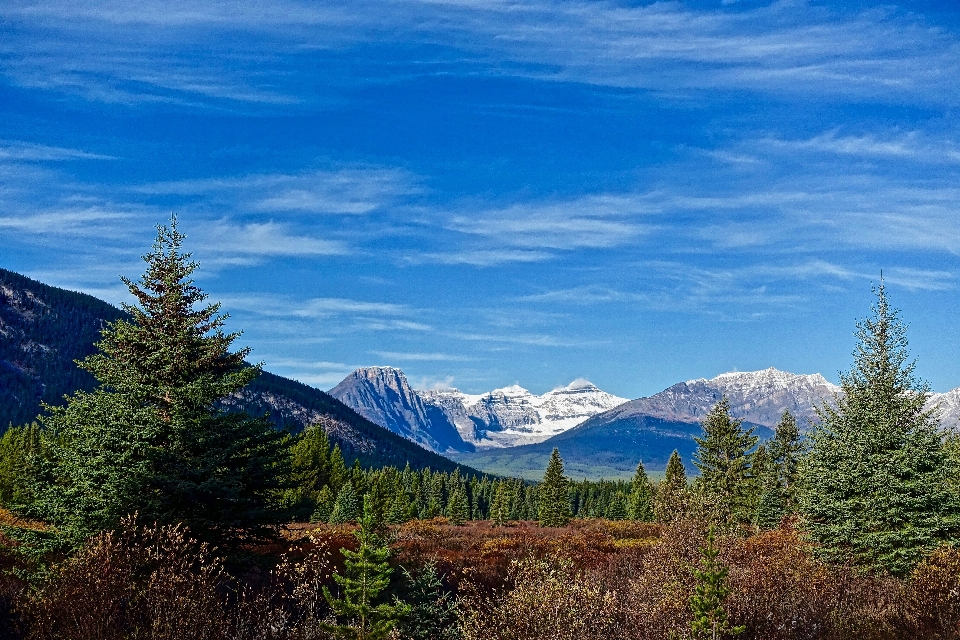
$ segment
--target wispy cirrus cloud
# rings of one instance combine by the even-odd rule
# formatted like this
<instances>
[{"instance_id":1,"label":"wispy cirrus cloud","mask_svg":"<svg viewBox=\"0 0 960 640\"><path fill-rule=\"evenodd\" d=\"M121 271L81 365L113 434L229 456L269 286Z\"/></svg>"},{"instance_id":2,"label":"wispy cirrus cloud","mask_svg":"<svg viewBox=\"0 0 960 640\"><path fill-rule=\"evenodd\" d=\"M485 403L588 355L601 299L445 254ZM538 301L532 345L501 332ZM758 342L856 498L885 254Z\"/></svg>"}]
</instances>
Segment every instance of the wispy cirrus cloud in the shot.
<instances>
[{"instance_id":1,"label":"wispy cirrus cloud","mask_svg":"<svg viewBox=\"0 0 960 640\"><path fill-rule=\"evenodd\" d=\"M130 189L134 193L149 196L173 196L186 198L199 203L205 208L229 207L250 213L289 213L346 214L351 215L366 214L421 191L414 176L397 168L347 167L294 173L255 174L246 176L193 179L138 185Z\"/></svg>"},{"instance_id":2,"label":"wispy cirrus cloud","mask_svg":"<svg viewBox=\"0 0 960 640\"><path fill-rule=\"evenodd\" d=\"M323 256L344 255L350 253L349 247L342 241L317 238L307 233L297 233L288 225L272 222L239 224L224 220L210 223L200 223L196 225L196 232L202 248L197 255L211 255L215 257L223 257L252 260L270 257L295 256Z\"/></svg>"},{"instance_id":3,"label":"wispy cirrus cloud","mask_svg":"<svg viewBox=\"0 0 960 640\"><path fill-rule=\"evenodd\" d=\"M197 2L189 6L150 2L127 6L89 2L7 3L0 14L16 27L6 46L5 75L22 85L81 93L90 99L120 101L157 100L199 105L218 100L269 106L317 101L294 61L324 59L349 47L358 64L368 63L366 76L392 82L394 76L437 72L431 62L442 62L457 50L459 62L443 69L464 74L510 75L680 93L708 90L745 90L831 95L840 99L877 98L918 103L955 101L959 89L943 78L956 77L960 66L960 42L952 32L915 14L889 9L843 11L779 1L756 9L732 5L704 8L664 2L634 6L612 3L582 3L560 0L433 2L414 0L354 3L348 12L334 2L277 2L269 7L245 2ZM416 60L424 71L398 71L393 64L363 60L364 45L408 47L419 44ZM187 65L188 54L204 52L205 66ZM262 74L264 63L284 73ZM343 81L332 72L330 83ZM424 49L438 51L434 60Z\"/></svg>"},{"instance_id":4,"label":"wispy cirrus cloud","mask_svg":"<svg viewBox=\"0 0 960 640\"><path fill-rule=\"evenodd\" d=\"M18 141L0 141L0 161L20 161L25 162L48 161L85 160L115 160L114 156L89 152L84 150L36 144Z\"/></svg>"},{"instance_id":5,"label":"wispy cirrus cloud","mask_svg":"<svg viewBox=\"0 0 960 640\"><path fill-rule=\"evenodd\" d=\"M407 316L413 314L415 310L405 305L385 302L366 301L341 298L319 298L297 299L283 296L259 295L234 295L224 298L224 305L265 316L319 319L348 314L374 316Z\"/></svg>"},{"instance_id":6,"label":"wispy cirrus cloud","mask_svg":"<svg viewBox=\"0 0 960 640\"><path fill-rule=\"evenodd\" d=\"M97 207L87 208L67 208L47 210L35 213L23 213L12 216L0 216L0 230L8 230L38 236L55 236L113 238L129 236L131 231L129 222L140 217L140 213Z\"/></svg>"},{"instance_id":7,"label":"wispy cirrus cloud","mask_svg":"<svg viewBox=\"0 0 960 640\"><path fill-rule=\"evenodd\" d=\"M443 353L429 352L407 352L385 351L371 351L370 353L392 362L464 362L473 360L473 358Z\"/></svg>"},{"instance_id":8,"label":"wispy cirrus cloud","mask_svg":"<svg viewBox=\"0 0 960 640\"><path fill-rule=\"evenodd\" d=\"M605 249L628 244L651 231L652 226L636 219L652 210L642 198L627 194L603 194L582 197L566 201L518 204L499 209L492 209L453 215L444 225L447 230L485 240L496 246L469 250L456 254L440 254L456 262L482 265L500 262L532 262L547 258L552 252L582 249Z\"/></svg>"}]
</instances>

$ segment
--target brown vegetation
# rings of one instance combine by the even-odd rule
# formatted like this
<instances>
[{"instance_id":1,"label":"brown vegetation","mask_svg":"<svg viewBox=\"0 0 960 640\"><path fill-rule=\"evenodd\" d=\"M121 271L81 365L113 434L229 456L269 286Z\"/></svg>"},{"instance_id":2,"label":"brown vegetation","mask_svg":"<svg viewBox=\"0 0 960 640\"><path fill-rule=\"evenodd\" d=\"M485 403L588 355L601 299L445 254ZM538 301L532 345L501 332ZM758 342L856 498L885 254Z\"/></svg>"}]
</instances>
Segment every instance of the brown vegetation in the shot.
<instances>
[{"instance_id":1,"label":"brown vegetation","mask_svg":"<svg viewBox=\"0 0 960 640\"><path fill-rule=\"evenodd\" d=\"M413 571L430 564L436 566L446 588L458 596L462 640L663 640L688 634L693 574L705 533L697 522L680 521L665 525L597 520L575 520L566 528L542 529L527 521L501 528L482 521L456 527L441 519L412 521L389 531L395 563ZM300 526L288 529L283 543L261 548L240 579L231 576L212 549L192 541L181 527L144 527L128 521L119 532L97 535L76 555L55 567L33 589L8 575L0 585L7 612L3 636L43 639L249 639L301 640L326 638L317 625L330 614L320 590L342 564L340 549L356 546L351 526ZM788 523L778 530L721 539L722 559L730 568L727 607L732 624L745 626L744 639L960 638L960 550L944 547L922 562L907 580L863 574L853 569L826 565L814 558L811 548Z\"/></svg>"}]
</instances>

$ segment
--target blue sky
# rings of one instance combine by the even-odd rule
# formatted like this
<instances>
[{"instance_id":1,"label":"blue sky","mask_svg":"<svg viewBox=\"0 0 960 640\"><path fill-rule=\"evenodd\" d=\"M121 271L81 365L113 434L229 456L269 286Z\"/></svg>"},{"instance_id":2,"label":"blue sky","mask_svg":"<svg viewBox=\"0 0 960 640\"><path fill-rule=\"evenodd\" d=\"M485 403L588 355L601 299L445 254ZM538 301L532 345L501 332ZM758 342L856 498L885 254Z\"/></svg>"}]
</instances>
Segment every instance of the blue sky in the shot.
<instances>
[{"instance_id":1,"label":"blue sky","mask_svg":"<svg viewBox=\"0 0 960 640\"><path fill-rule=\"evenodd\" d=\"M955 3L675 2L646 3L467 0L350 2L22 2L0 4L0 266L116 302L126 299L118 275L137 276L157 225L175 211L201 266L197 280L224 308L267 369L327 389L358 365L400 366L421 387L445 383L474 393L517 382L539 393L582 376L623 397L649 395L679 380L771 366L800 373L821 372L832 380L850 365L855 320L867 313L881 268L894 304L904 310L919 374L941 392L960 385L960 264L960 15Z\"/></svg>"}]
</instances>

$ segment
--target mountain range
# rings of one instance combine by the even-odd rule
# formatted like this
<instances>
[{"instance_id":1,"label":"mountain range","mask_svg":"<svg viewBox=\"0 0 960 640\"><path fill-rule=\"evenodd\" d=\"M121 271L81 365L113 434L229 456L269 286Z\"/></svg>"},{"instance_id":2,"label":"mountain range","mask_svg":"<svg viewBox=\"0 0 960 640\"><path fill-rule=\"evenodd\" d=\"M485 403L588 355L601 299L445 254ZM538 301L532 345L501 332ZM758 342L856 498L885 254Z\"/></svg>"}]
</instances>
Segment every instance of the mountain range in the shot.
<instances>
[{"instance_id":1,"label":"mountain range","mask_svg":"<svg viewBox=\"0 0 960 640\"><path fill-rule=\"evenodd\" d=\"M476 395L453 389L414 390L401 370L390 367L369 367L356 370L328 393L266 371L240 392L221 401L224 409L268 416L277 427L298 431L311 424L321 424L351 463L354 458L366 466L395 465L451 471L460 464L470 474L476 469L505 475L541 478L552 448L559 447L570 475L577 477L630 477L639 460L656 475L675 448L689 465L704 414L725 394L731 402L731 412L762 437L769 437L782 412L788 408L806 427L815 417L815 406L832 398L839 389L819 374L799 375L776 370L725 373L714 378L680 382L652 396L630 400L606 393L584 379L537 396L517 384ZM96 381L73 362L95 351L94 343L104 325L127 316L123 311L89 295L58 289L0 268L0 426L26 423L40 414L42 402L55 404L77 389L92 390ZM943 426L955 429L960 418L960 388L930 396L930 406L940 405Z\"/></svg>"},{"instance_id":2,"label":"mountain range","mask_svg":"<svg viewBox=\"0 0 960 640\"><path fill-rule=\"evenodd\" d=\"M731 413L762 438L770 437L784 410L789 410L805 429L816 417L816 407L831 400L841 389L818 374L795 374L771 368L762 371L725 373L711 379L697 379L678 383L654 395L629 401L604 392L584 379L538 396L516 385L474 396L455 390L413 390L402 371L391 367L360 368L329 392L372 421L469 465L494 473L539 479L554 446L560 448L570 473L575 476L629 477L640 460L651 472L661 471L675 448L689 465L695 446L693 437L701 433L700 421L724 395L730 400ZM960 388L943 394L932 394L929 406L940 405L944 426L954 427L960 414Z\"/></svg>"},{"instance_id":3,"label":"mountain range","mask_svg":"<svg viewBox=\"0 0 960 640\"><path fill-rule=\"evenodd\" d=\"M0 430L11 424L25 424L42 412L41 403L58 404L63 402L63 396L79 389L92 390L97 382L90 375L73 362L93 353L102 328L108 323L126 317L125 312L95 297L50 286L11 271L0 269ZM228 411L244 411L257 416L267 415L276 426L296 432L310 425L320 424L341 448L349 465L356 459L364 466L404 465L408 463L415 469L429 468L450 472L460 465L368 420L325 392L265 371L242 391L223 400L221 404ZM461 467L465 473L477 473L473 469Z\"/></svg>"},{"instance_id":4,"label":"mountain range","mask_svg":"<svg viewBox=\"0 0 960 640\"><path fill-rule=\"evenodd\" d=\"M580 380L538 396L519 386L514 385L477 395L465 394L455 389L413 390L402 370L391 367L364 367L356 370L328 392L370 420L438 452L469 452L492 448L501 448L541 442L571 428L598 413L622 405L627 400L602 391L587 381Z\"/></svg>"}]
</instances>

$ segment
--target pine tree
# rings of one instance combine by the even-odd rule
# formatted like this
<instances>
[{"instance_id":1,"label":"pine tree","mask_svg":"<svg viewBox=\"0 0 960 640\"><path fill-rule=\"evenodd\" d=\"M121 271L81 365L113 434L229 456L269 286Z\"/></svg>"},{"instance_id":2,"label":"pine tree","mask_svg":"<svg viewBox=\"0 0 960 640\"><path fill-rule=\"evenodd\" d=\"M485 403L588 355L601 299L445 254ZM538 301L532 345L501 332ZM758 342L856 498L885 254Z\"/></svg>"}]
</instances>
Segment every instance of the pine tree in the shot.
<instances>
[{"instance_id":1,"label":"pine tree","mask_svg":"<svg viewBox=\"0 0 960 640\"><path fill-rule=\"evenodd\" d=\"M754 455L751 473L755 486L756 497L755 501L753 522L760 530L769 530L777 527L786 513L786 505L784 488L781 484L777 465L770 458L764 445L760 445Z\"/></svg>"},{"instance_id":2,"label":"pine tree","mask_svg":"<svg viewBox=\"0 0 960 640\"><path fill-rule=\"evenodd\" d=\"M316 511L319 492L330 483L330 443L326 432L321 425L314 425L304 430L296 439L291 448L291 487L285 494L285 502L294 509L294 517L301 518Z\"/></svg>"},{"instance_id":3,"label":"pine tree","mask_svg":"<svg viewBox=\"0 0 960 640\"><path fill-rule=\"evenodd\" d=\"M407 640L457 640L460 636L457 623L457 602L453 592L444 586L434 564L429 563L415 574L404 568L404 602L410 606L409 613L401 619L397 626L400 638Z\"/></svg>"},{"instance_id":4,"label":"pine tree","mask_svg":"<svg viewBox=\"0 0 960 640\"><path fill-rule=\"evenodd\" d=\"M493 485L493 496L491 501L490 518L494 527L500 527L509 525L509 500L508 493L505 482L499 481Z\"/></svg>"},{"instance_id":5,"label":"pine tree","mask_svg":"<svg viewBox=\"0 0 960 640\"><path fill-rule=\"evenodd\" d=\"M564 527L569 521L571 516L567 478L564 476L563 463L558 449L554 448L542 482L539 488L539 523L541 527Z\"/></svg>"},{"instance_id":6,"label":"pine tree","mask_svg":"<svg viewBox=\"0 0 960 640\"><path fill-rule=\"evenodd\" d=\"M771 459L776 468L779 488L782 493L785 513L795 513L797 506L797 496L800 462L806 448L795 418L789 411L785 410L776 427L775 436L769 444L769 451Z\"/></svg>"},{"instance_id":7,"label":"pine tree","mask_svg":"<svg viewBox=\"0 0 960 640\"><path fill-rule=\"evenodd\" d=\"M930 387L914 378L915 362L908 361L906 329L896 310L890 308L883 285L875 290L877 301L871 317L859 323L853 369L841 377L841 392L819 410L819 421L810 435L812 446L802 465L804 491L801 502L807 531L823 557L836 561L851 560L864 567L900 575L908 573L917 560L941 543L957 541L960 536L960 502L950 486L951 467L939 431L937 411L925 409Z\"/></svg>"},{"instance_id":8,"label":"pine tree","mask_svg":"<svg viewBox=\"0 0 960 640\"><path fill-rule=\"evenodd\" d=\"M714 529L711 525L706 542L706 546L700 550L701 559L700 568L693 571L697 583L694 594L691 598L690 605L693 615L691 623L691 634L693 638L707 638L714 640L726 636L738 635L746 629L741 626L731 627L723 604L730 592L727 582L729 569L719 560L720 549L716 547Z\"/></svg>"},{"instance_id":9,"label":"pine tree","mask_svg":"<svg viewBox=\"0 0 960 640\"><path fill-rule=\"evenodd\" d=\"M391 524L401 524L411 519L414 507L410 498L405 489L401 485L394 494L386 515L387 522Z\"/></svg>"},{"instance_id":10,"label":"pine tree","mask_svg":"<svg viewBox=\"0 0 960 640\"><path fill-rule=\"evenodd\" d=\"M465 521L469 519L469 506L465 488L459 486L455 486L450 495L446 511L450 524L457 526L463 525Z\"/></svg>"},{"instance_id":11,"label":"pine tree","mask_svg":"<svg viewBox=\"0 0 960 640\"><path fill-rule=\"evenodd\" d=\"M387 637L399 620L409 613L409 607L399 602L375 605L377 598L389 586L392 570L389 565L390 548L377 537L374 517L369 502L365 500L363 517L359 521L360 527L355 533L360 546L357 551L341 548L345 565L344 575L334 574L334 579L342 591L342 597L334 597L328 587L323 587L323 595L338 620L337 624L321 623L321 628L339 638L354 640L380 640Z\"/></svg>"},{"instance_id":12,"label":"pine tree","mask_svg":"<svg viewBox=\"0 0 960 640\"><path fill-rule=\"evenodd\" d=\"M654 514L656 522L671 522L685 515L686 507L687 480L684 466L677 450L673 450L666 467L664 480L660 482L657 488L654 505Z\"/></svg>"},{"instance_id":13,"label":"pine tree","mask_svg":"<svg viewBox=\"0 0 960 640\"><path fill-rule=\"evenodd\" d=\"M20 427L10 426L0 439L0 505L15 511L26 511L34 500L34 494L31 488L31 480L35 475L36 465L43 456L44 445L42 431L36 422Z\"/></svg>"},{"instance_id":14,"label":"pine tree","mask_svg":"<svg viewBox=\"0 0 960 640\"><path fill-rule=\"evenodd\" d=\"M352 483L346 482L338 493L329 520L330 524L339 524L357 521L360 515L359 503L356 492Z\"/></svg>"},{"instance_id":15,"label":"pine tree","mask_svg":"<svg viewBox=\"0 0 960 640\"><path fill-rule=\"evenodd\" d=\"M173 217L169 228L161 226L151 252L143 257L148 269L138 282L122 279L138 304L123 306L130 317L106 325L97 352L78 364L100 382L93 392L76 391L64 407L46 406L42 420L50 447L36 479L35 515L55 524L65 542L77 543L91 533L116 526L122 517L136 511L146 521L188 524L193 536L223 545L270 534L283 515L278 499L289 469L287 436L273 429L267 420L218 411L215 402L245 387L261 370L244 364L249 350L229 351L239 334L222 332L226 317L216 303L198 307L207 297L189 278L199 265L181 251L184 238Z\"/></svg>"},{"instance_id":16,"label":"pine tree","mask_svg":"<svg viewBox=\"0 0 960 640\"><path fill-rule=\"evenodd\" d=\"M339 444L335 444L330 454L330 464L329 483L333 492L339 492L343 485L349 481L350 473L346 466Z\"/></svg>"},{"instance_id":17,"label":"pine tree","mask_svg":"<svg viewBox=\"0 0 960 640\"><path fill-rule=\"evenodd\" d=\"M695 437L698 448L694 455L694 463L701 472L696 487L709 500L715 505L715 517L723 524L752 520L751 506L752 496L750 477L751 451L759 440L753 433L753 428L746 430L742 428L742 420L731 418L729 400L724 396L711 410L702 423L703 437Z\"/></svg>"},{"instance_id":18,"label":"pine tree","mask_svg":"<svg viewBox=\"0 0 960 640\"><path fill-rule=\"evenodd\" d=\"M644 522L652 522L654 518L653 507L654 500L653 489L642 462L639 462L631 486L628 503L628 517L632 520Z\"/></svg>"},{"instance_id":19,"label":"pine tree","mask_svg":"<svg viewBox=\"0 0 960 640\"><path fill-rule=\"evenodd\" d=\"M610 520L617 521L627 519L628 513L627 496L621 491L617 491L611 498L607 505L605 517Z\"/></svg>"},{"instance_id":20,"label":"pine tree","mask_svg":"<svg viewBox=\"0 0 960 640\"><path fill-rule=\"evenodd\" d=\"M329 485L325 485L319 490L315 503L315 508L310 518L310 523L325 523L329 521L333 512L335 500Z\"/></svg>"}]
</instances>

